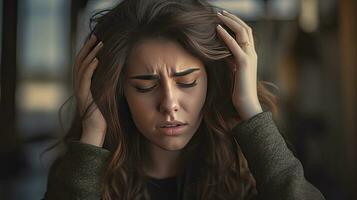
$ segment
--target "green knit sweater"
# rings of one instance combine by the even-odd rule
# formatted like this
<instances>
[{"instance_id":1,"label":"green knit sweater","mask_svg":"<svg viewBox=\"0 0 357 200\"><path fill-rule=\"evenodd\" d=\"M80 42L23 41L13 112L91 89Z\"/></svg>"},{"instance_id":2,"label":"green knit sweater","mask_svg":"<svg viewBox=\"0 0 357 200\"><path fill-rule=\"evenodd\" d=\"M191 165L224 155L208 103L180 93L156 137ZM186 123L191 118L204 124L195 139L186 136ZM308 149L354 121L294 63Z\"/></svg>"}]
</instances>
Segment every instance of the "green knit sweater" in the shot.
<instances>
[{"instance_id":1,"label":"green knit sweater","mask_svg":"<svg viewBox=\"0 0 357 200\"><path fill-rule=\"evenodd\" d=\"M293 200L320 200L324 198L320 191L307 181L304 176L303 168L300 162L287 147L272 118L272 113L268 112L262 112L243 122L235 126L232 130L249 164L249 167L256 181L257 185L258 194L256 199ZM100 187L100 177L107 160L111 156L108 150L91 145L78 142L72 142L69 145L66 153L61 160L57 160L51 167L48 180L47 190L44 197L46 200L65 199L80 199L99 200L101 196ZM195 195L189 183L184 182L182 197L183 200L193 200ZM191 178L184 178L185 182Z\"/></svg>"}]
</instances>

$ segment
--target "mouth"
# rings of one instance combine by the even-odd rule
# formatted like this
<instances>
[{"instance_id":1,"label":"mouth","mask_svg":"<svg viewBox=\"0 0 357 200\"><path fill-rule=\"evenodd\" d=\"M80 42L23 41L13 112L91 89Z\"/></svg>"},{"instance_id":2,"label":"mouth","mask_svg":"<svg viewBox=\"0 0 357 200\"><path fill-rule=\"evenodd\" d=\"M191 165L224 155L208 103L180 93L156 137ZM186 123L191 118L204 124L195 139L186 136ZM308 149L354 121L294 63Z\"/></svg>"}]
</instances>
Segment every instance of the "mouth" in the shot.
<instances>
[{"instance_id":1,"label":"mouth","mask_svg":"<svg viewBox=\"0 0 357 200\"><path fill-rule=\"evenodd\" d=\"M161 123L161 125L160 123L158 127L161 128L173 128L183 126L188 124L177 120L172 120L174 121L167 121Z\"/></svg>"},{"instance_id":2,"label":"mouth","mask_svg":"<svg viewBox=\"0 0 357 200\"><path fill-rule=\"evenodd\" d=\"M168 136L175 136L179 135L183 133L183 129L188 125L186 124L178 124L174 125L164 125L160 126L160 131L164 134Z\"/></svg>"},{"instance_id":3,"label":"mouth","mask_svg":"<svg viewBox=\"0 0 357 200\"><path fill-rule=\"evenodd\" d=\"M161 128L173 128L183 126L187 124L173 124L171 125L164 125L158 126Z\"/></svg>"}]
</instances>

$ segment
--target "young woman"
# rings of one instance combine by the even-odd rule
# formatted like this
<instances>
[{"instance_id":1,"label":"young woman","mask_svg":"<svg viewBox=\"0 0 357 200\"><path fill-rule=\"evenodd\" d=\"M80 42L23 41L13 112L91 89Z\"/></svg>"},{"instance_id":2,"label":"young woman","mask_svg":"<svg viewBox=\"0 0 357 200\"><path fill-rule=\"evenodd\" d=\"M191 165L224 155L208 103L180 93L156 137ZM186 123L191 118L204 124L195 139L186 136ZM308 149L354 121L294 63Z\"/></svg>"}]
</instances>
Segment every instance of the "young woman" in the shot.
<instances>
[{"instance_id":1,"label":"young woman","mask_svg":"<svg viewBox=\"0 0 357 200\"><path fill-rule=\"evenodd\" d=\"M74 86L78 109L72 125L64 140L68 151L51 166L45 199L123 199L127 200L142 199L225 200L236 199L324 199L321 193L304 178L302 165L288 149L273 120L276 110L274 97L263 86L263 82L257 81L257 55L255 51L252 29L236 16L227 12L216 12L214 7L203 1L153 0L125 0L112 9L95 16L95 27L77 56L74 69Z\"/></svg>"}]
</instances>

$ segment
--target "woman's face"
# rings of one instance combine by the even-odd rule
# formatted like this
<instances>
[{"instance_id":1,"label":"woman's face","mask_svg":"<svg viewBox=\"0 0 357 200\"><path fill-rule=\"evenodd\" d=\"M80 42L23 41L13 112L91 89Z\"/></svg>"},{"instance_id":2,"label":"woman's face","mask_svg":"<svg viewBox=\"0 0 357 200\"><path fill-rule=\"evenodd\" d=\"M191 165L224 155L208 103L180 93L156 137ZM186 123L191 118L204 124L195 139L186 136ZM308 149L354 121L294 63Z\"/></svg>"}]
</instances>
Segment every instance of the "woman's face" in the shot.
<instances>
[{"instance_id":1,"label":"woman's face","mask_svg":"<svg viewBox=\"0 0 357 200\"><path fill-rule=\"evenodd\" d=\"M203 63L198 59L194 57L187 52L177 43L172 41L156 40L151 39L140 42L132 51L128 59L124 85L124 94L127 100L132 117L137 128L147 139L152 144L166 150L180 150L188 143L199 127L202 120L202 115L201 111L205 101L207 89L207 75ZM186 124L180 127L176 134L172 134L168 128L160 128L163 123L176 120ZM165 134L164 129L169 133Z\"/></svg>"}]
</instances>

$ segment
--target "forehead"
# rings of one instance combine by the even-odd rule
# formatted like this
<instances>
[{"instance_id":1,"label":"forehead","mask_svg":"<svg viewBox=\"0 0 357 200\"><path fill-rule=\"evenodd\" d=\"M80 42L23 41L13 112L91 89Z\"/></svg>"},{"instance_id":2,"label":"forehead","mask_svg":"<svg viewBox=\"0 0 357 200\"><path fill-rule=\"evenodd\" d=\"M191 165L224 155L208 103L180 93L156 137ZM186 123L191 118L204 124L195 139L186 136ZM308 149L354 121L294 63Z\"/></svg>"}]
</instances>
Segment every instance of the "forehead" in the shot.
<instances>
[{"instance_id":1,"label":"forehead","mask_svg":"<svg viewBox=\"0 0 357 200\"><path fill-rule=\"evenodd\" d=\"M189 53L178 43L174 41L169 40L155 39L141 41L141 42L134 47L130 54L128 58L127 65L127 69L128 73L143 72L153 73L161 70L165 70L169 69L175 71L179 71L186 68L190 67L203 68L203 64L200 60Z\"/></svg>"}]
</instances>

